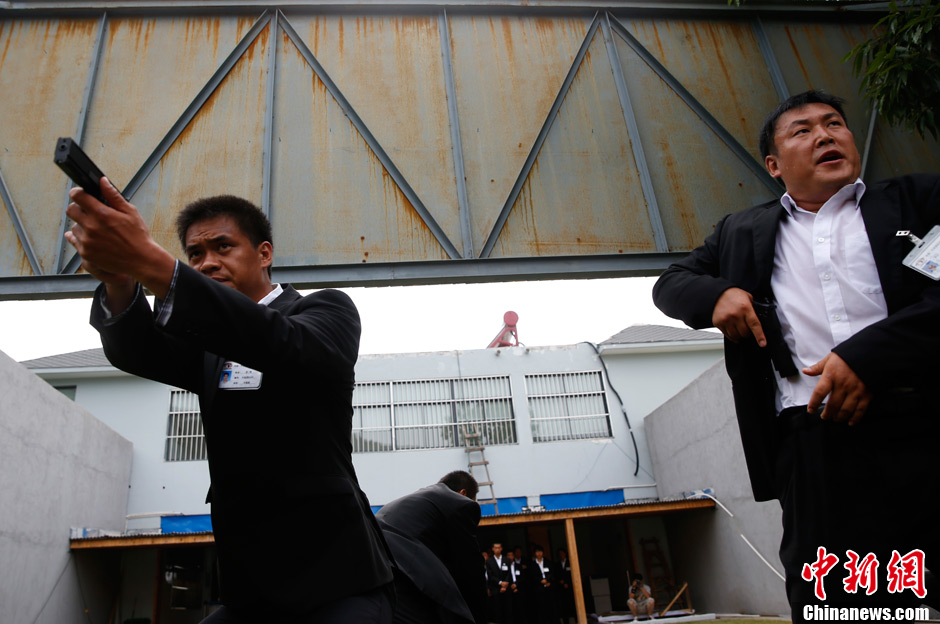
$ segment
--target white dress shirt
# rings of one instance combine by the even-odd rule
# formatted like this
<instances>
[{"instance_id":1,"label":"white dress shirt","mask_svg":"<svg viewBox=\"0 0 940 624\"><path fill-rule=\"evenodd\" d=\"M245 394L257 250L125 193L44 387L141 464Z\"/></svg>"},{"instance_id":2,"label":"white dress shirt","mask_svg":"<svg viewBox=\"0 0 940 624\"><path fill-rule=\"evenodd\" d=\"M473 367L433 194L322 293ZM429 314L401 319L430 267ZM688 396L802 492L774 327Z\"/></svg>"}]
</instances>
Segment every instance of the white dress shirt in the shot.
<instances>
[{"instance_id":1,"label":"white dress shirt","mask_svg":"<svg viewBox=\"0 0 940 624\"><path fill-rule=\"evenodd\" d=\"M859 204L866 188L861 179L839 190L815 213L799 208L788 193L780 199L788 215L780 222L775 244L774 265L771 282L783 335L798 369L813 365L823 358L837 345L867 326L887 317L887 307ZM819 378L800 374L787 378L777 377L777 409L806 405Z\"/></svg>"}]
</instances>

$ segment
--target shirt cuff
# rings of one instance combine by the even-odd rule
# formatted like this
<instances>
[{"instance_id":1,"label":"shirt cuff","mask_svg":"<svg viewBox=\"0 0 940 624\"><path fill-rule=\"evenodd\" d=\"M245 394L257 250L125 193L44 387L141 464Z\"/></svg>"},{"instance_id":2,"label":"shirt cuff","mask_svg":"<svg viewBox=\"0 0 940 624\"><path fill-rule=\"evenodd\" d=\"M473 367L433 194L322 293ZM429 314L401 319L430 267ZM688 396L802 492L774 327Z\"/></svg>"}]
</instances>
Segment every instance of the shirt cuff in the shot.
<instances>
[{"instance_id":1,"label":"shirt cuff","mask_svg":"<svg viewBox=\"0 0 940 624\"><path fill-rule=\"evenodd\" d=\"M162 300L156 298L154 302L154 308L155 322L157 326L164 327L168 322L172 313L173 305L175 294L175 288L179 271L179 260L175 260L174 270L167 296Z\"/></svg>"},{"instance_id":2,"label":"shirt cuff","mask_svg":"<svg viewBox=\"0 0 940 624\"><path fill-rule=\"evenodd\" d=\"M103 324L107 326L119 322L135 304L137 300L141 295L141 286L138 282L135 287L134 297L126 308L118 314L112 314L107 301L107 292L106 288L99 289L98 302L103 313Z\"/></svg>"}]
</instances>

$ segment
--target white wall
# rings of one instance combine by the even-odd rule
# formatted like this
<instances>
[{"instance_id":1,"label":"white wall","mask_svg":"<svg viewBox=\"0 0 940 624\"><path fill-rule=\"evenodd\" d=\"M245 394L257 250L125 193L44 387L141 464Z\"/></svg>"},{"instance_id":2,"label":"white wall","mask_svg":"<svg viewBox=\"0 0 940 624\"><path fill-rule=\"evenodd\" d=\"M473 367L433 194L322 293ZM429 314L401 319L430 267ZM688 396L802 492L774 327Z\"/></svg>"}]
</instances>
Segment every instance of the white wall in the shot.
<instances>
[{"instance_id":1,"label":"white wall","mask_svg":"<svg viewBox=\"0 0 940 624\"><path fill-rule=\"evenodd\" d=\"M601 370L601 360L587 343L560 347L485 349L465 351L361 356L356 371L358 382L496 375L509 375L513 391L518 444L487 446L486 455L496 497L526 497L530 504L538 504L540 495L625 488L628 498L656 497L654 472L645 438L643 416L666 400L721 355L719 350L689 353L605 355L612 381L606 389L613 437L608 439L533 443L525 394L525 374ZM59 378L56 382L77 384L76 401L134 443L134 463L127 514L159 513L206 514L210 509L203 501L210 482L206 462L167 462L163 460L170 387L122 374L89 378ZM450 470L467 469L467 456L462 448L353 454L353 459L361 485L373 505L381 505L435 481ZM621 392L635 437L639 454L639 471L626 420L610 385ZM159 517L129 521L130 529L159 528Z\"/></svg>"},{"instance_id":2,"label":"white wall","mask_svg":"<svg viewBox=\"0 0 940 624\"><path fill-rule=\"evenodd\" d=\"M357 368L357 381L509 374L513 392L518 444L488 446L485 451L496 497L528 497L531 504L538 504L538 497L545 494L628 488L627 495L633 497L652 497L656 495L648 451L642 439L638 438L640 472L634 477L635 454L625 422L616 399L608 387L607 398L613 437L608 439L533 443L525 393L525 374L554 373L585 370L602 370L599 358L587 344L560 347L527 349L520 347L437 353L402 354L364 357ZM435 481L450 470L467 469L467 454L461 449L447 449L354 454L354 461L361 484L373 505L383 504Z\"/></svg>"},{"instance_id":3,"label":"white wall","mask_svg":"<svg viewBox=\"0 0 940 624\"><path fill-rule=\"evenodd\" d=\"M99 563L69 554L69 527L92 527L123 530L131 466L132 444L0 351L0 563L0 622L20 623L107 622L111 596L104 592L105 581L99 579Z\"/></svg>"}]
</instances>

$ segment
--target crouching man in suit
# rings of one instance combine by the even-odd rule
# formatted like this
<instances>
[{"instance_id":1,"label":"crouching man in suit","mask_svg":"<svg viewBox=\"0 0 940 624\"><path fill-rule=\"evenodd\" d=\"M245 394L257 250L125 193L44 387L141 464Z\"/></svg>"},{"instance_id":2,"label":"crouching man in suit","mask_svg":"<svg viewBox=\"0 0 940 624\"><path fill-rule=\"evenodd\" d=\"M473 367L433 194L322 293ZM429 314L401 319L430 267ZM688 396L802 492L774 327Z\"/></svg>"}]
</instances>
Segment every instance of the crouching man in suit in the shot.
<instances>
[{"instance_id":1,"label":"crouching man in suit","mask_svg":"<svg viewBox=\"0 0 940 624\"><path fill-rule=\"evenodd\" d=\"M695 328L715 326L724 334L726 367L732 381L737 417L755 500L780 499L784 530L780 550L794 622L813 606L912 606L921 602L926 569L938 561L935 502L940 494L940 464L935 459L940 415L931 392L940 345L940 283L902 264L913 244L895 233L907 229L920 238L940 222L940 175L907 175L868 185L860 179L861 160L838 97L812 90L786 99L764 122L759 147L768 171L787 187L781 198L722 218L704 244L665 271L653 289L657 307ZM853 578L858 582L850 591L842 582ZM891 586L902 575L907 581Z\"/></svg>"},{"instance_id":2,"label":"crouching man in suit","mask_svg":"<svg viewBox=\"0 0 940 624\"><path fill-rule=\"evenodd\" d=\"M397 601L394 620L396 624L484 624L486 620L486 591L483 559L476 536L476 529L481 516L480 506L475 502L478 489L476 480L466 471L455 471L446 475L437 483L391 502L382 507L376 515L379 524L394 555L397 568L395 582Z\"/></svg>"},{"instance_id":3,"label":"crouching man in suit","mask_svg":"<svg viewBox=\"0 0 940 624\"><path fill-rule=\"evenodd\" d=\"M211 482L209 495L223 606L206 620L213 624L271 622L343 624L350 622L391 622L392 561L365 494L360 489L351 459L351 402L360 333L358 312L349 297L339 291L325 290L303 297L288 285L271 283L273 251L270 223L258 207L233 196L212 197L193 202L177 215L177 232L188 263L180 262L154 241L138 211L103 177L100 188L109 206L76 188L66 214L76 223L65 236L82 257L84 269L101 282L92 302L91 323L99 331L108 361L124 371L199 394ZM267 538L288 529L295 534L289 546L275 544ZM151 310L142 288L156 295L156 309ZM266 582L255 582L260 570Z\"/></svg>"}]
</instances>

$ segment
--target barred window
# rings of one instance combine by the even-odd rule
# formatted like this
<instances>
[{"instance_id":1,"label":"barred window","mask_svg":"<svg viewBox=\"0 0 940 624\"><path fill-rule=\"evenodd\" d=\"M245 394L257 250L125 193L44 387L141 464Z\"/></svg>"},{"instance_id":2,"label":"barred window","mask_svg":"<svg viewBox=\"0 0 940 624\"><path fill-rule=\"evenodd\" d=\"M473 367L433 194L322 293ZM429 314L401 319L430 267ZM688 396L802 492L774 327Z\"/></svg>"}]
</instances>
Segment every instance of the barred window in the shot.
<instances>
[{"instance_id":1,"label":"barred window","mask_svg":"<svg viewBox=\"0 0 940 624\"><path fill-rule=\"evenodd\" d=\"M612 437L603 379L601 371L585 371L585 372L525 375L525 379L533 440L537 442Z\"/></svg>"},{"instance_id":2,"label":"barred window","mask_svg":"<svg viewBox=\"0 0 940 624\"><path fill-rule=\"evenodd\" d=\"M165 451L165 461L188 461L205 460L207 456L199 405L198 396L191 392L180 390L171 390Z\"/></svg>"},{"instance_id":3,"label":"barred window","mask_svg":"<svg viewBox=\"0 0 940 624\"><path fill-rule=\"evenodd\" d=\"M462 447L466 435L478 435L482 445L511 444L517 442L509 376L467 378L357 383L353 395L353 452L375 452L400 450Z\"/></svg>"}]
</instances>

